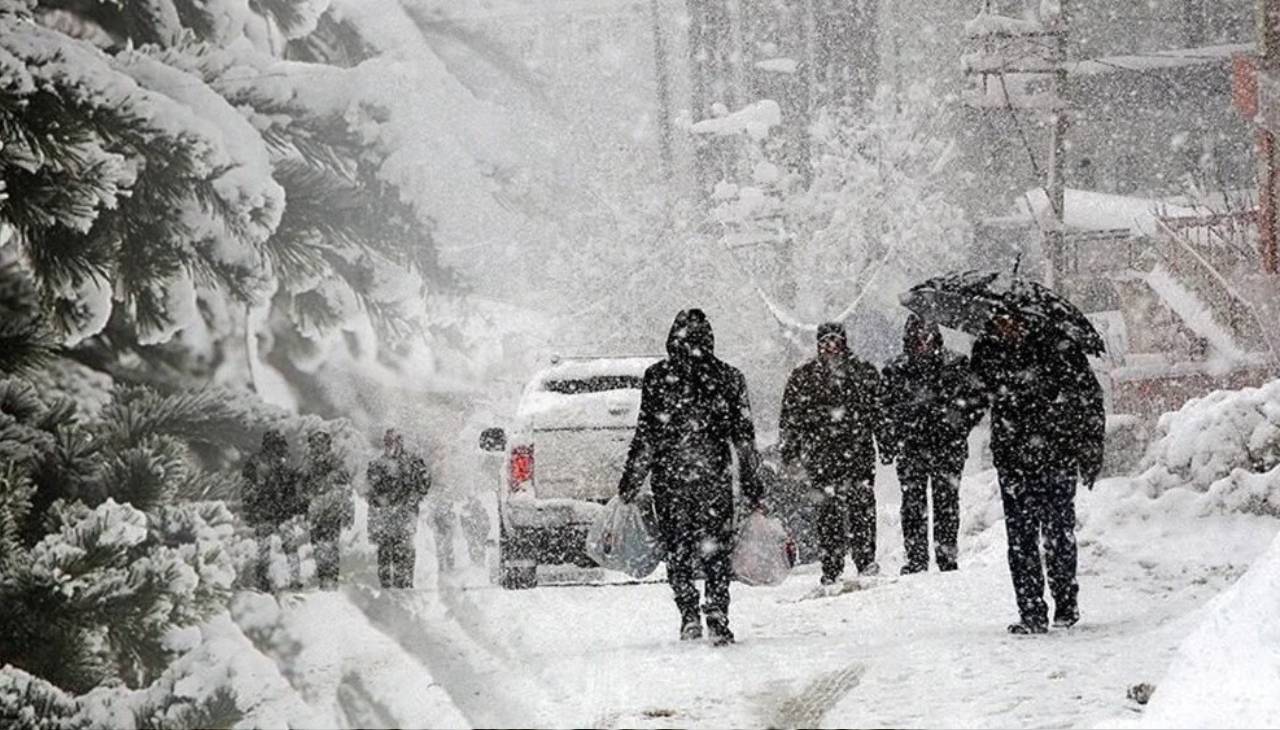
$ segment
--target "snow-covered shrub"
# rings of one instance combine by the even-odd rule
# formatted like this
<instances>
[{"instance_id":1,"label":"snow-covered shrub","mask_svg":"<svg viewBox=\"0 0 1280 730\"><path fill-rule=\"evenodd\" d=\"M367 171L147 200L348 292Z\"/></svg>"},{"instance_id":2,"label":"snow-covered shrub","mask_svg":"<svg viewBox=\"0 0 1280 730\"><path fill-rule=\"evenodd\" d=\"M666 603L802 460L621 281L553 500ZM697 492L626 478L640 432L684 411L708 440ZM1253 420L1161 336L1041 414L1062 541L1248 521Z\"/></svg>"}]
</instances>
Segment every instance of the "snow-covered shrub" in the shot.
<instances>
[{"instance_id":1,"label":"snow-covered shrub","mask_svg":"<svg viewBox=\"0 0 1280 730\"><path fill-rule=\"evenodd\" d=\"M14 730L80 730L89 726L87 718L78 715L79 708L74 698L48 682L8 665L0 666L0 726Z\"/></svg>"},{"instance_id":2,"label":"snow-covered shrub","mask_svg":"<svg viewBox=\"0 0 1280 730\"><path fill-rule=\"evenodd\" d=\"M167 507L157 521L135 508L108 500L95 508L57 502L49 513L60 526L29 550L17 556L12 569L0 578L0 649L8 661L70 690L86 690L112 677L138 687L157 677L175 657L193 647L183 629L195 627L227 603L236 571L227 548L235 539L228 531L232 517L222 505L184 505Z\"/></svg>"},{"instance_id":3,"label":"snow-covered shrub","mask_svg":"<svg viewBox=\"0 0 1280 730\"><path fill-rule=\"evenodd\" d=\"M1172 488L1185 488L1208 493L1215 503L1228 510L1280 515L1280 422L1280 379L1259 387L1217 392L1189 402L1178 411L1164 414L1157 424L1157 438L1148 450L1139 483L1149 496L1158 496Z\"/></svg>"},{"instance_id":4,"label":"snow-covered shrub","mask_svg":"<svg viewBox=\"0 0 1280 730\"><path fill-rule=\"evenodd\" d=\"M147 686L137 690L116 685L99 687L80 695L72 695L45 680L10 665L0 667L0 726L22 730L109 730L132 727L154 727L174 730L219 727L289 727L291 721L312 716L272 658L274 647L257 647L226 612L188 630L192 647ZM260 616L261 630L279 633L279 607ZM272 598L258 595L259 601L276 607Z\"/></svg>"},{"instance_id":5,"label":"snow-covered shrub","mask_svg":"<svg viewBox=\"0 0 1280 730\"><path fill-rule=\"evenodd\" d=\"M1206 510L1280 516L1280 381L1274 381L1260 387L1218 392L1190 401L1178 411L1164 414L1157 424L1157 436L1143 460L1144 470L1135 485L1150 497L1158 497L1172 489L1181 488L1203 493L1202 508Z\"/></svg>"}]
</instances>

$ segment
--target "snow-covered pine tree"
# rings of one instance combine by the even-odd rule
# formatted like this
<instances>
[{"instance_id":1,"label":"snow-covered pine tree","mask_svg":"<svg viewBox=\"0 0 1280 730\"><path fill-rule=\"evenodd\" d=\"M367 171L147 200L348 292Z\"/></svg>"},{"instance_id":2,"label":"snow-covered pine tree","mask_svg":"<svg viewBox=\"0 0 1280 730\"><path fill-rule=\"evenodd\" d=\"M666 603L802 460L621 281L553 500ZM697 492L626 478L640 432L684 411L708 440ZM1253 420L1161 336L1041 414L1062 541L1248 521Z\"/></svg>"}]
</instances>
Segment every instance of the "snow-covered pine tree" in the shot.
<instances>
[{"instance_id":1,"label":"snow-covered pine tree","mask_svg":"<svg viewBox=\"0 0 1280 730\"><path fill-rule=\"evenodd\" d=\"M405 203L402 191L382 177L377 125L387 112L354 97L358 82L350 69L280 60L285 44L313 30L326 3L286 0L264 3L32 3L4 0L0 5L0 127L9 141L0 151L0 182L7 190L0 204L0 237L17 245L3 255L27 268L56 317L55 328L69 346L101 334L96 362L127 352L164 364L200 365L185 355L223 362L241 353L220 351L220 345L246 336L245 307L265 307L272 300L306 336L367 316L386 334L403 335L418 323L417 295L456 284L436 260L429 218ZM157 348L184 330L179 347Z\"/></svg>"},{"instance_id":2,"label":"snow-covered pine tree","mask_svg":"<svg viewBox=\"0 0 1280 730\"><path fill-rule=\"evenodd\" d=\"M95 694L93 702L106 702L139 724L158 723L165 727L201 727L238 711L228 689L195 700L176 696L159 681L197 640L192 632L214 613L225 611L232 588L252 548L241 536L226 503L209 498L236 498L238 483L226 457L252 448L266 428L283 427L297 443L318 426L337 434L340 445L350 446L355 436L339 425L291 416L263 406L246 395L213 390L164 396L146 387L120 387L95 417L83 416L70 399L41 391L19 377L0 377L0 655L9 666L0 670L0 717L19 727L84 727L85 698L69 695L116 682L147 689L139 694ZM45 327L29 288L26 295L0 301L0 319L8 319L7 300L32 314L33 328Z\"/></svg>"}]
</instances>

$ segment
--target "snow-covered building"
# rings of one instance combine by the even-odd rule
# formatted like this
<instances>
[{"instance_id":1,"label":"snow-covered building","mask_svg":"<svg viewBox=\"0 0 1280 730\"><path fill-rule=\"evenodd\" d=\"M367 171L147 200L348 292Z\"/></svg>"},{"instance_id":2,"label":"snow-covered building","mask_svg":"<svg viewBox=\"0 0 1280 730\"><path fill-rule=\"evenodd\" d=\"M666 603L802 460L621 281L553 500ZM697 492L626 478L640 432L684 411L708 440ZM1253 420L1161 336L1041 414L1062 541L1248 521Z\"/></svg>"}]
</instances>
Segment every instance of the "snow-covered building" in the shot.
<instances>
[{"instance_id":1,"label":"snow-covered building","mask_svg":"<svg viewBox=\"0 0 1280 730\"><path fill-rule=\"evenodd\" d=\"M966 50L959 65L967 74L966 105L960 132L972 165L981 171L983 199L972 201L980 219L980 255L997 267L1018 253L1032 254L1046 277L1109 330L1113 410L1151 415L1215 388L1254 384L1275 370L1267 329L1240 277L1255 266L1256 217L1251 193L1255 149L1248 124L1232 109L1232 73L1239 57L1254 50L1249 0L1163 2L1124 4L1079 0L1059 3L985 1L969 7L978 12L965 23ZM1061 136L1062 242L1044 250L1057 223L1049 193L1055 131ZM1052 112L1064 109L1069 124L1055 130Z\"/></svg>"},{"instance_id":2,"label":"snow-covered building","mask_svg":"<svg viewBox=\"0 0 1280 730\"><path fill-rule=\"evenodd\" d=\"M1232 57L1253 50L1249 0L1125 3L1075 0L1065 21L1018 3L985 2L968 5L970 13L981 11L965 25L971 48L962 58L962 65L982 88L970 100L963 131L974 164L985 171L983 193L1002 192L1006 201L1047 176L1052 130L1046 112L1055 102L1069 111L1064 178L1068 187L1125 195L1161 197L1182 193L1189 183L1201 188L1238 190L1249 186L1254 157L1248 127L1231 108ZM1048 99L1055 59L1025 48L1052 48L1061 26L1065 26L1065 82L1057 100Z\"/></svg>"}]
</instances>

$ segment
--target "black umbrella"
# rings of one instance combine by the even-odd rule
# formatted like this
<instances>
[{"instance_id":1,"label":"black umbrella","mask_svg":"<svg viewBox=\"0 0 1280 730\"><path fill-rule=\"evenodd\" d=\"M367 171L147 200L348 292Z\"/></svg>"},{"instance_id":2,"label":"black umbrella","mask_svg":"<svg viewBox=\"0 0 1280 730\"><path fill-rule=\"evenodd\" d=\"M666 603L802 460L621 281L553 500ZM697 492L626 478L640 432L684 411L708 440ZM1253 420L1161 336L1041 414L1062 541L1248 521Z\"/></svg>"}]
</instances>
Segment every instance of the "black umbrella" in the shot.
<instances>
[{"instance_id":1,"label":"black umbrella","mask_svg":"<svg viewBox=\"0 0 1280 730\"><path fill-rule=\"evenodd\" d=\"M992 285L1000 275L994 272L967 271L948 274L930 279L912 288L900 296L900 303L923 318L945 327L962 331L974 335L982 335L993 316L1001 311L1007 311L1003 302L1003 296L993 292Z\"/></svg>"},{"instance_id":2,"label":"black umbrella","mask_svg":"<svg viewBox=\"0 0 1280 730\"><path fill-rule=\"evenodd\" d=\"M993 316L1000 313L1016 313L1031 324L1051 328L1061 336L1077 345L1087 354L1100 355L1106 350L1103 339L1085 314L1063 296L1034 281L999 272L967 271L952 273L930 279L908 290L899 298L902 304L917 314L940 325L975 335L983 334Z\"/></svg>"}]
</instances>

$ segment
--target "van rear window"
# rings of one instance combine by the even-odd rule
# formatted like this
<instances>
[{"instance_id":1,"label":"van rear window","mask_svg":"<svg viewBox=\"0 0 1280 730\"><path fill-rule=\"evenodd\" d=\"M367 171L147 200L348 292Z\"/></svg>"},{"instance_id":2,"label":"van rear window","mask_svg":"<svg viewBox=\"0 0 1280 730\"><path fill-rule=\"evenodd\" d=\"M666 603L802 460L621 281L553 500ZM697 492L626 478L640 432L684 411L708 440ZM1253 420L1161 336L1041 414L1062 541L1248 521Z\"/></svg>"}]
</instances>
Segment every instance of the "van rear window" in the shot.
<instances>
[{"instance_id":1,"label":"van rear window","mask_svg":"<svg viewBox=\"0 0 1280 730\"><path fill-rule=\"evenodd\" d=\"M600 375L581 378L548 380L544 382L543 386L546 391L561 394L572 395L598 393L616 390L631 389L641 389L643 380L638 376L626 375Z\"/></svg>"}]
</instances>

